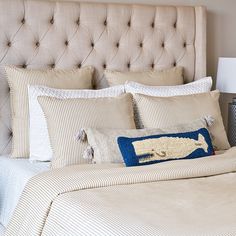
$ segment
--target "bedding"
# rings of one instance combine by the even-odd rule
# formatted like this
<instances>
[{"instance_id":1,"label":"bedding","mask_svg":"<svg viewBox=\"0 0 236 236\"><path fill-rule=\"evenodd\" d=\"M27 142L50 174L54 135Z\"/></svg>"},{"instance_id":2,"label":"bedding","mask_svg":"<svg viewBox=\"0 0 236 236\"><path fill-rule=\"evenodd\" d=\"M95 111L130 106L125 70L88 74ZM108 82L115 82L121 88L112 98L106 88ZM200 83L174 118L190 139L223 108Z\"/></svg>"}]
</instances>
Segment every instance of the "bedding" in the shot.
<instances>
[{"instance_id":1,"label":"bedding","mask_svg":"<svg viewBox=\"0 0 236 236\"><path fill-rule=\"evenodd\" d=\"M38 100L44 113L47 123L51 146L53 151L53 157L51 163L52 168L60 168L68 165L89 163L89 160L83 158L83 152L87 145L78 141L76 137L78 132L82 127L101 128L128 129L134 129L135 127L132 103L132 94L124 94L116 97L98 98L87 98L61 99L50 97L39 97Z\"/></svg>"},{"instance_id":2,"label":"bedding","mask_svg":"<svg viewBox=\"0 0 236 236\"><path fill-rule=\"evenodd\" d=\"M164 97L157 97L149 96L138 94L134 94L134 100L135 104L138 114L138 123L141 127L148 128L160 128L168 126L172 126L183 123L191 122L191 121L200 117L209 115L215 119L214 123L209 129L212 139L215 150L227 150L230 146L227 137L225 129L223 123L219 103L219 91L213 91L207 93L195 94L182 96Z\"/></svg>"},{"instance_id":3,"label":"bedding","mask_svg":"<svg viewBox=\"0 0 236 236\"><path fill-rule=\"evenodd\" d=\"M10 92L4 68L5 65L14 65L26 69L67 69L83 67L89 65L95 67L94 80L95 88L101 88L107 85L104 75L104 70L129 71L141 71L155 69L168 68L182 66L184 70L184 79L185 83L200 79L206 75L206 10L204 6L157 6L130 4L96 3L59 1L55 2L39 0L35 1L27 0L15 0L9 1L1 0L0 5L2 44L0 51L2 56L0 75L0 154L5 154L10 152L12 141L11 129L10 104L9 100Z\"/></svg>"},{"instance_id":4,"label":"bedding","mask_svg":"<svg viewBox=\"0 0 236 236\"><path fill-rule=\"evenodd\" d=\"M3 236L5 231L5 227L0 223L0 236Z\"/></svg>"},{"instance_id":5,"label":"bedding","mask_svg":"<svg viewBox=\"0 0 236 236\"><path fill-rule=\"evenodd\" d=\"M137 71L120 72L120 71L105 70L104 74L106 79L107 79L109 86L121 85L126 83L128 81L133 81L141 83L146 85L161 86L175 85L179 85L184 83L183 72L183 68L181 67L172 67L174 68L159 70Z\"/></svg>"},{"instance_id":6,"label":"bedding","mask_svg":"<svg viewBox=\"0 0 236 236\"><path fill-rule=\"evenodd\" d=\"M210 77L206 77L196 81L185 84L173 86L149 86L142 84L130 81L125 84L125 90L127 93L136 94L141 94L149 96L166 97L185 95L195 94L209 92L211 91L212 83L212 78ZM138 128L142 128L142 124L140 123L140 119L138 113L138 109L135 102L134 103L134 107L135 121L136 125Z\"/></svg>"},{"instance_id":7,"label":"bedding","mask_svg":"<svg viewBox=\"0 0 236 236\"><path fill-rule=\"evenodd\" d=\"M166 161L201 158L202 157L214 155L214 151L211 140L209 132L206 128L202 128L195 131L180 133L162 134L131 138L127 137L118 137L117 141L125 163L127 167L153 164L162 162Z\"/></svg>"},{"instance_id":8,"label":"bedding","mask_svg":"<svg viewBox=\"0 0 236 236\"><path fill-rule=\"evenodd\" d=\"M83 142L85 138L88 141L89 147L86 149L91 151L92 155L92 159L93 163L123 163L123 159L118 146L117 139L119 136L123 136L131 138L132 137L138 137L152 135L156 134L184 132L197 130L201 128L206 128L211 124L208 124L206 118L201 118L203 119L198 119L191 122L170 127L166 127L162 129L129 129L125 130L115 129L100 129L86 128L81 131L85 132L84 138L79 141Z\"/></svg>"},{"instance_id":9,"label":"bedding","mask_svg":"<svg viewBox=\"0 0 236 236\"><path fill-rule=\"evenodd\" d=\"M43 85L56 88L71 89L88 89L92 88L92 81L94 69L91 67L86 67L81 69L59 70L50 69L44 70L39 70L19 68L14 66L6 66L5 68L10 89L11 104L12 124L13 139L11 155L13 157L20 157L29 158L29 120L28 97L28 85Z\"/></svg>"},{"instance_id":10,"label":"bedding","mask_svg":"<svg viewBox=\"0 0 236 236\"><path fill-rule=\"evenodd\" d=\"M211 91L212 83L212 78L210 77L206 77L186 84L173 86L149 86L134 82L127 82L125 85L125 89L127 93L130 93L135 94L135 93L152 96L168 97L172 96L187 95L201 93L209 92Z\"/></svg>"},{"instance_id":11,"label":"bedding","mask_svg":"<svg viewBox=\"0 0 236 236\"><path fill-rule=\"evenodd\" d=\"M42 172L49 170L49 163L31 163L26 159L13 159L8 156L0 156L0 223L6 227L9 221L18 202L21 194L26 184L30 178Z\"/></svg>"},{"instance_id":12,"label":"bedding","mask_svg":"<svg viewBox=\"0 0 236 236\"><path fill-rule=\"evenodd\" d=\"M168 235L183 236L217 236L236 235L236 205L235 201L236 195L236 147L230 149L223 154L190 160L166 162L151 165L126 168L117 164L111 164L107 168L99 169L100 165L95 165L95 168L87 169L82 165L73 166L46 172L32 178L28 183L7 229L6 236L49 235L63 235L66 231L68 235L113 235L117 233L121 235L155 235L164 236Z\"/></svg>"},{"instance_id":13,"label":"bedding","mask_svg":"<svg viewBox=\"0 0 236 236\"><path fill-rule=\"evenodd\" d=\"M102 89L98 90L68 90L56 89L40 86L29 86L28 90L29 100L29 109L30 127L29 131L30 141L30 156L29 161L50 161L52 158L52 151L51 147L47 128L47 124L42 110L40 105L37 100L39 96L46 96L59 98L63 99L74 98L85 98L108 97L113 97L118 96L124 93L124 86L114 86L111 88Z\"/></svg>"}]
</instances>

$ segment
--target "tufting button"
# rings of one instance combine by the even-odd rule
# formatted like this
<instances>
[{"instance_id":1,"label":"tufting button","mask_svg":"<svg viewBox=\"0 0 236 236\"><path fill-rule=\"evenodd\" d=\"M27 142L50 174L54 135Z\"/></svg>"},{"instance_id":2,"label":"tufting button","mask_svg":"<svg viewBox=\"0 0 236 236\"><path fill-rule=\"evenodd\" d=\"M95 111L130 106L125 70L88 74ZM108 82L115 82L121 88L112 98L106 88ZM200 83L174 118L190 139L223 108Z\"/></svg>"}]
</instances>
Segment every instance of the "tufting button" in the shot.
<instances>
[{"instance_id":1,"label":"tufting button","mask_svg":"<svg viewBox=\"0 0 236 236\"><path fill-rule=\"evenodd\" d=\"M187 45L186 41L185 43L184 41L183 47L185 48Z\"/></svg>"},{"instance_id":2,"label":"tufting button","mask_svg":"<svg viewBox=\"0 0 236 236\"><path fill-rule=\"evenodd\" d=\"M104 21L104 26L107 26L107 20Z\"/></svg>"},{"instance_id":3,"label":"tufting button","mask_svg":"<svg viewBox=\"0 0 236 236\"><path fill-rule=\"evenodd\" d=\"M143 47L143 43L142 42L138 45L142 48Z\"/></svg>"},{"instance_id":4,"label":"tufting button","mask_svg":"<svg viewBox=\"0 0 236 236\"><path fill-rule=\"evenodd\" d=\"M119 48L120 45L118 41L116 44L117 49L118 48Z\"/></svg>"},{"instance_id":5,"label":"tufting button","mask_svg":"<svg viewBox=\"0 0 236 236\"><path fill-rule=\"evenodd\" d=\"M9 134L10 137L14 136L13 135L12 131L10 131Z\"/></svg>"},{"instance_id":6,"label":"tufting button","mask_svg":"<svg viewBox=\"0 0 236 236\"><path fill-rule=\"evenodd\" d=\"M7 45L9 47L11 47L11 42L8 42Z\"/></svg>"},{"instance_id":7,"label":"tufting button","mask_svg":"<svg viewBox=\"0 0 236 236\"><path fill-rule=\"evenodd\" d=\"M175 63L174 61L173 66L176 67L176 62Z\"/></svg>"},{"instance_id":8,"label":"tufting button","mask_svg":"<svg viewBox=\"0 0 236 236\"><path fill-rule=\"evenodd\" d=\"M69 44L68 40L66 40L65 43L66 46L70 45Z\"/></svg>"},{"instance_id":9,"label":"tufting button","mask_svg":"<svg viewBox=\"0 0 236 236\"><path fill-rule=\"evenodd\" d=\"M78 18L78 20L76 22L77 25L80 25L80 18Z\"/></svg>"},{"instance_id":10,"label":"tufting button","mask_svg":"<svg viewBox=\"0 0 236 236\"><path fill-rule=\"evenodd\" d=\"M153 62L151 65L152 70L155 66L155 64Z\"/></svg>"},{"instance_id":11,"label":"tufting button","mask_svg":"<svg viewBox=\"0 0 236 236\"><path fill-rule=\"evenodd\" d=\"M22 68L26 69L24 68L27 68L27 66L28 65L24 64L23 63Z\"/></svg>"},{"instance_id":12,"label":"tufting button","mask_svg":"<svg viewBox=\"0 0 236 236\"><path fill-rule=\"evenodd\" d=\"M130 68L130 62L128 62L127 65L128 68Z\"/></svg>"},{"instance_id":13,"label":"tufting button","mask_svg":"<svg viewBox=\"0 0 236 236\"><path fill-rule=\"evenodd\" d=\"M54 24L54 18L53 16L50 20L50 23L53 24Z\"/></svg>"},{"instance_id":14,"label":"tufting button","mask_svg":"<svg viewBox=\"0 0 236 236\"><path fill-rule=\"evenodd\" d=\"M107 65L105 64L103 64L103 68L106 69Z\"/></svg>"},{"instance_id":15,"label":"tufting button","mask_svg":"<svg viewBox=\"0 0 236 236\"><path fill-rule=\"evenodd\" d=\"M25 24L25 19L24 17L21 21L22 24Z\"/></svg>"},{"instance_id":16,"label":"tufting button","mask_svg":"<svg viewBox=\"0 0 236 236\"><path fill-rule=\"evenodd\" d=\"M82 66L80 62L77 66L78 68L82 68L80 67Z\"/></svg>"},{"instance_id":17,"label":"tufting button","mask_svg":"<svg viewBox=\"0 0 236 236\"><path fill-rule=\"evenodd\" d=\"M91 46L92 47L94 47L94 43L92 41Z\"/></svg>"},{"instance_id":18,"label":"tufting button","mask_svg":"<svg viewBox=\"0 0 236 236\"><path fill-rule=\"evenodd\" d=\"M177 25L176 21L173 25L173 26L175 29Z\"/></svg>"},{"instance_id":19,"label":"tufting button","mask_svg":"<svg viewBox=\"0 0 236 236\"><path fill-rule=\"evenodd\" d=\"M41 46L40 45L39 41L38 43L37 41L35 45L37 46L35 47L37 47Z\"/></svg>"},{"instance_id":20,"label":"tufting button","mask_svg":"<svg viewBox=\"0 0 236 236\"><path fill-rule=\"evenodd\" d=\"M50 66L52 69L55 68L55 63L52 63Z\"/></svg>"},{"instance_id":21,"label":"tufting button","mask_svg":"<svg viewBox=\"0 0 236 236\"><path fill-rule=\"evenodd\" d=\"M161 45L162 49L163 48L165 47L165 43L163 42Z\"/></svg>"},{"instance_id":22,"label":"tufting button","mask_svg":"<svg viewBox=\"0 0 236 236\"><path fill-rule=\"evenodd\" d=\"M130 21L127 23L128 27L132 26L131 25L131 21Z\"/></svg>"},{"instance_id":23,"label":"tufting button","mask_svg":"<svg viewBox=\"0 0 236 236\"><path fill-rule=\"evenodd\" d=\"M155 23L153 22L152 21L151 27L154 28L155 27Z\"/></svg>"}]
</instances>

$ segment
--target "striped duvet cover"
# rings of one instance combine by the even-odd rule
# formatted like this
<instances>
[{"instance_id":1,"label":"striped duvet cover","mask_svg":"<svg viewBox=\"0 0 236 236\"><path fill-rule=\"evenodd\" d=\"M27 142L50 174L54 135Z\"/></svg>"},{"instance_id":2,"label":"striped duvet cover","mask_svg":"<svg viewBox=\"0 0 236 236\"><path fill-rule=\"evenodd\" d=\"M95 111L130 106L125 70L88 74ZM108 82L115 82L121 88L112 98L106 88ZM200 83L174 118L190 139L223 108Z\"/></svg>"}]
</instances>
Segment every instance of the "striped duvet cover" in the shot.
<instances>
[{"instance_id":1,"label":"striped duvet cover","mask_svg":"<svg viewBox=\"0 0 236 236\"><path fill-rule=\"evenodd\" d=\"M20 235L25 236L50 235L66 235L70 236L85 235L127 235L190 236L225 236L236 235L236 148L232 148L223 154L209 157L191 160L181 160L146 166L126 168L120 165L94 165L74 166L47 172L33 177L27 185L6 232L6 236Z\"/></svg>"}]
</instances>

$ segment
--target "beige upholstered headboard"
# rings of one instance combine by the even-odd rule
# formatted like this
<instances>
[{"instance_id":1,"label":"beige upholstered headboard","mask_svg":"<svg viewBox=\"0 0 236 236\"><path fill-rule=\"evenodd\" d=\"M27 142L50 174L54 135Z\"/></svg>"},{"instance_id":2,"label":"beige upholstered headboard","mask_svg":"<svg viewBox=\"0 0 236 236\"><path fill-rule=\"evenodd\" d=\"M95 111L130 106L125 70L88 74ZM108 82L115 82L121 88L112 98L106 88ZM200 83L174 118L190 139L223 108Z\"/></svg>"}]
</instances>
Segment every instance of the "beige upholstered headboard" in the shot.
<instances>
[{"instance_id":1,"label":"beige upholstered headboard","mask_svg":"<svg viewBox=\"0 0 236 236\"><path fill-rule=\"evenodd\" d=\"M71 2L27 1L1 0L0 5L0 121L0 154L9 152L11 145L11 137L9 99L9 89L5 78L4 65L11 64L26 68L74 68L89 65L96 67L96 87L104 87L103 72L105 68L125 71L130 70L138 70L154 68L164 68L181 65L185 70L185 78L186 82L205 76L206 72L206 15L204 7L159 6L104 4Z\"/></svg>"}]
</instances>

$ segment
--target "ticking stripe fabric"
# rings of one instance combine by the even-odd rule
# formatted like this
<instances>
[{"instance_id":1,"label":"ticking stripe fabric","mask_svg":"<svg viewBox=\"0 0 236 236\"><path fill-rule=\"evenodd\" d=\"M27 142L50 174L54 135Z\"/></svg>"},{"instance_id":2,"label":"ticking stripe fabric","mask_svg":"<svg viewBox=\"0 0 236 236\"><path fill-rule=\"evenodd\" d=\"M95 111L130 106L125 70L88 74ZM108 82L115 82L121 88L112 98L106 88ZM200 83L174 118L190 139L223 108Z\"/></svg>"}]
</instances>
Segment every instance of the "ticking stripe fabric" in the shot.
<instances>
[{"instance_id":1,"label":"ticking stripe fabric","mask_svg":"<svg viewBox=\"0 0 236 236\"><path fill-rule=\"evenodd\" d=\"M25 69L19 68L12 66L8 66L4 69L6 69L7 77L10 88L11 103L12 123L13 140L11 157L22 157L29 158L29 117L28 94L28 85L42 85L60 89L60 88L67 89L88 89L92 88L92 81L94 68L90 67L86 67L81 69L61 70L56 70L52 69L44 70Z\"/></svg>"},{"instance_id":2,"label":"ticking stripe fabric","mask_svg":"<svg viewBox=\"0 0 236 236\"><path fill-rule=\"evenodd\" d=\"M62 99L75 98L85 98L108 97L113 97L118 96L124 93L124 86L114 86L110 88L101 89L97 90L70 90L56 89L40 86L29 86L28 92L29 96L29 101L30 123L30 161L50 161L52 158L52 151L51 147L47 128L47 124L42 110L40 105L38 102L38 96L45 96L54 97Z\"/></svg>"},{"instance_id":3,"label":"ticking stripe fabric","mask_svg":"<svg viewBox=\"0 0 236 236\"><path fill-rule=\"evenodd\" d=\"M85 98L61 99L50 97L39 97L38 99L46 118L49 134L51 146L53 151L52 168L60 168L68 165L89 163L83 157L83 153L87 147L86 142L81 142L77 140L76 136L81 129L86 127L97 128L129 129L134 129L135 127L132 103L132 94L125 94L112 98Z\"/></svg>"},{"instance_id":4,"label":"ticking stripe fabric","mask_svg":"<svg viewBox=\"0 0 236 236\"><path fill-rule=\"evenodd\" d=\"M120 71L105 70L104 74L106 79L107 79L109 86L121 85L126 83L128 81L133 81L147 85L156 86L169 86L180 85L184 83L183 72L183 67L172 67L172 68L160 70L137 71L120 72Z\"/></svg>"},{"instance_id":5,"label":"ticking stripe fabric","mask_svg":"<svg viewBox=\"0 0 236 236\"><path fill-rule=\"evenodd\" d=\"M138 94L134 94L134 100L137 111L138 123L144 128L161 128L169 126L174 126L182 123L186 123L199 118L200 117L210 116L214 118L214 123L209 129L213 139L213 144L216 150L227 150L230 146L227 137L222 118L219 103L219 98L220 94L218 90L206 93L204 93L187 95L183 96L165 97L155 97Z\"/></svg>"},{"instance_id":6,"label":"ticking stripe fabric","mask_svg":"<svg viewBox=\"0 0 236 236\"><path fill-rule=\"evenodd\" d=\"M141 235L146 229L147 235L195 235L195 228L198 236L207 235L214 236L218 229L222 236L235 235L236 229L235 219L236 209L235 197L236 191L232 186L236 184L236 158L236 148L232 148L223 154L215 156L191 160L175 161L141 167L124 168L118 164L102 165L77 165L61 169L56 169L41 174L32 178L28 183L23 193L14 215L7 229L6 236L55 235L62 235L66 231L71 232L70 226L74 229L72 235ZM64 213L71 216L63 223L63 229L55 222L60 223ZM199 214L198 210L202 211L204 208L207 215ZM186 220L191 218L193 221L186 225ZM139 222L142 222L142 227L137 227ZM108 203L109 199L115 199L115 201ZM117 210L116 205L120 211L116 214ZM144 209L150 209L149 213ZM94 204L98 201L100 205ZM73 214L76 210L77 214Z\"/></svg>"}]
</instances>

